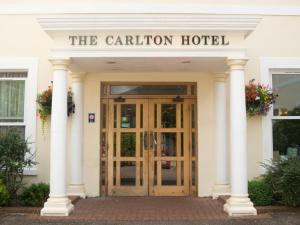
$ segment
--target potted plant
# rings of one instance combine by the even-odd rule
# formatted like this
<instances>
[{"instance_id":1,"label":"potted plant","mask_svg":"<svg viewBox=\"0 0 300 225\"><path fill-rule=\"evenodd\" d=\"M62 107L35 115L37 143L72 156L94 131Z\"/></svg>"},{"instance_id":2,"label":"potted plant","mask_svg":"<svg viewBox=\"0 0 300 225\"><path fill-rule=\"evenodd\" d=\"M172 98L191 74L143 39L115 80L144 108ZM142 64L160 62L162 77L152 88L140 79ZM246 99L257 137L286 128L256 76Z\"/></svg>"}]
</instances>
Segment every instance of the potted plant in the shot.
<instances>
[{"instance_id":1,"label":"potted plant","mask_svg":"<svg viewBox=\"0 0 300 225\"><path fill-rule=\"evenodd\" d=\"M248 85L245 86L246 100L246 107L247 115L251 117L257 115L266 115L269 110L270 110L271 106L275 103L276 99L278 96L273 89L269 88L268 86L253 82L256 81L253 79L251 80L250 80Z\"/></svg>"},{"instance_id":2,"label":"potted plant","mask_svg":"<svg viewBox=\"0 0 300 225\"><path fill-rule=\"evenodd\" d=\"M39 106L38 112L42 121L43 128L47 118L51 115L52 101L52 86L48 86L48 89L44 91L40 94L38 94L37 101L37 102ZM69 90L67 94L67 110L68 116L72 113L76 112L75 111L75 105L73 102L73 94L69 88Z\"/></svg>"}]
</instances>

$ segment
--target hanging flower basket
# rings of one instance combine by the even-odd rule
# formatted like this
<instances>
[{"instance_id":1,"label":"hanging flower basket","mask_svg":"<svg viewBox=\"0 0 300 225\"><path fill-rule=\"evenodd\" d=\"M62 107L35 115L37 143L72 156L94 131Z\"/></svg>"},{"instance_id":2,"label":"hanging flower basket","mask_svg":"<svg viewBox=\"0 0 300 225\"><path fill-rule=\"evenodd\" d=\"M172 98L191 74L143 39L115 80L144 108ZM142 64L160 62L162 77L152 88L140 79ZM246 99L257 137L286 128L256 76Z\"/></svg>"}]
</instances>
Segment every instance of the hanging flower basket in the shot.
<instances>
[{"instance_id":1,"label":"hanging flower basket","mask_svg":"<svg viewBox=\"0 0 300 225\"><path fill-rule=\"evenodd\" d=\"M39 106L38 112L40 117L41 118L43 127L47 119L51 114L52 100L52 86L48 86L48 89L44 91L40 94L38 94L37 101L37 102ZM75 111L75 105L73 102L73 95L70 89L69 90L67 94L67 110L68 116Z\"/></svg>"},{"instance_id":2,"label":"hanging flower basket","mask_svg":"<svg viewBox=\"0 0 300 225\"><path fill-rule=\"evenodd\" d=\"M274 104L276 100L278 96L273 89L272 89L267 86L257 83L253 82L256 81L253 79L251 80L250 80L248 85L245 86L246 100L246 105L247 115L251 117L257 115L266 115L270 109L273 103Z\"/></svg>"}]
</instances>

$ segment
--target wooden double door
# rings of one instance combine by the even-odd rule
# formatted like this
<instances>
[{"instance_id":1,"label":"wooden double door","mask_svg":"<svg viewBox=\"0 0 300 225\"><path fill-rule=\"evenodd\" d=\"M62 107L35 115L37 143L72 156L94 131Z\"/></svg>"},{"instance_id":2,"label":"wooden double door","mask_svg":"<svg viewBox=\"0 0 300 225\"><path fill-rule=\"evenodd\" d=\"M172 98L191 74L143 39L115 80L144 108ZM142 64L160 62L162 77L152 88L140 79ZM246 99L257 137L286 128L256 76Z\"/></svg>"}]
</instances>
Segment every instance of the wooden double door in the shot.
<instances>
[{"instance_id":1,"label":"wooden double door","mask_svg":"<svg viewBox=\"0 0 300 225\"><path fill-rule=\"evenodd\" d=\"M108 99L107 110L107 159L106 163L107 167L107 194L121 196L183 196L195 194L196 164L196 144L195 107L194 99L176 99L171 98L167 99L152 99L148 98L138 99Z\"/></svg>"}]
</instances>

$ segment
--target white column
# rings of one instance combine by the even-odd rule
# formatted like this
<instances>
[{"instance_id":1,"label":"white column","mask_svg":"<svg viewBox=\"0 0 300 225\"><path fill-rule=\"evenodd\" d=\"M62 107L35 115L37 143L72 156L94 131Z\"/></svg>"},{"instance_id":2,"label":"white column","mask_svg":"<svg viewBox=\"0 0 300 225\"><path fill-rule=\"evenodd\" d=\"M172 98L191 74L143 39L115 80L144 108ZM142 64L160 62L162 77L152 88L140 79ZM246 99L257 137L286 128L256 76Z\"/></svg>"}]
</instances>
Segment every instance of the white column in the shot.
<instances>
[{"instance_id":1,"label":"white column","mask_svg":"<svg viewBox=\"0 0 300 225\"><path fill-rule=\"evenodd\" d=\"M229 59L228 64L230 67L230 138L229 136L230 144L230 152L231 192L231 197L229 198L224 206L224 210L231 216L240 215L256 215L257 212L248 196L247 160L247 149L246 145L247 133L245 96L245 88L244 67L247 61L246 59Z\"/></svg>"},{"instance_id":2,"label":"white column","mask_svg":"<svg viewBox=\"0 0 300 225\"><path fill-rule=\"evenodd\" d=\"M227 102L226 93L226 74L215 74L215 85L214 89L215 101L215 144L214 149L215 147L215 183L213 189L213 198L215 199L222 195L230 195L230 190L228 176L228 162L227 139L227 113L226 106Z\"/></svg>"},{"instance_id":3,"label":"white column","mask_svg":"<svg viewBox=\"0 0 300 225\"><path fill-rule=\"evenodd\" d=\"M73 209L74 208L66 194L66 163L67 141L67 72L70 61L65 59L55 59L51 60L53 67L53 87L52 102L51 125L50 161L50 195L41 212L41 216L68 216Z\"/></svg>"},{"instance_id":4,"label":"white column","mask_svg":"<svg viewBox=\"0 0 300 225\"><path fill-rule=\"evenodd\" d=\"M68 187L68 195L75 195L84 198L86 197L85 190L83 182L83 81L85 74L83 73L72 73L72 85L73 101L75 105L75 113L72 114L72 118L71 141L71 164L70 179L70 183Z\"/></svg>"}]
</instances>

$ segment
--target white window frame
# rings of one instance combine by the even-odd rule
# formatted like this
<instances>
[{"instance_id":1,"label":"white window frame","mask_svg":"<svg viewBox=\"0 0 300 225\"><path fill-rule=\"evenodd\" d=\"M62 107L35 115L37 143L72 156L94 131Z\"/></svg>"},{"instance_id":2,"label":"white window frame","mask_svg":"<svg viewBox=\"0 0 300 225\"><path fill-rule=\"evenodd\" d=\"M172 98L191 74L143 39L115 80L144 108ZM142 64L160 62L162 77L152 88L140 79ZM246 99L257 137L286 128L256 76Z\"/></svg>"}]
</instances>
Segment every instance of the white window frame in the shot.
<instances>
[{"instance_id":1,"label":"white window frame","mask_svg":"<svg viewBox=\"0 0 300 225\"><path fill-rule=\"evenodd\" d=\"M25 80L25 85L24 108L24 122L0 122L0 126L25 126L25 138L27 138L30 143L29 147L31 152L34 156L35 160L36 146L36 104L37 86L38 58L4 58L0 57L0 71L22 71L27 72L27 78L0 78L2 80ZM34 167L24 169L24 175L37 175L37 170L36 166L32 166Z\"/></svg>"},{"instance_id":2,"label":"white window frame","mask_svg":"<svg viewBox=\"0 0 300 225\"><path fill-rule=\"evenodd\" d=\"M300 74L300 58L278 57L261 57L260 62L261 82L264 84L269 84L272 88L272 75L275 74L292 74L290 73ZM273 159L273 148L272 119L300 119L300 116L273 116L273 108L271 108L267 115L262 118L262 144L263 154L262 156L263 162L268 162ZM263 167L261 173L266 172Z\"/></svg>"}]
</instances>

